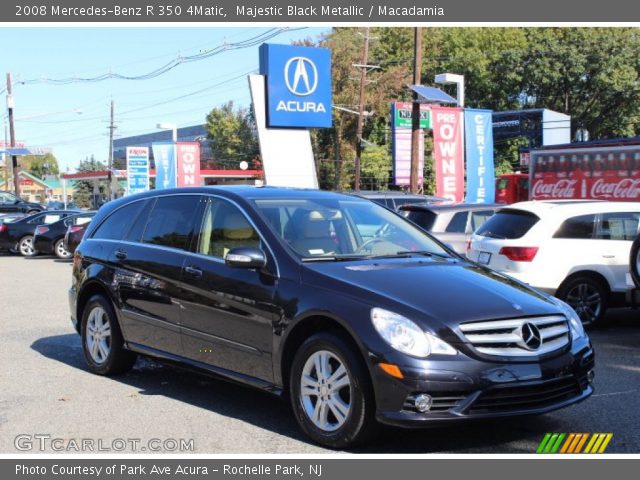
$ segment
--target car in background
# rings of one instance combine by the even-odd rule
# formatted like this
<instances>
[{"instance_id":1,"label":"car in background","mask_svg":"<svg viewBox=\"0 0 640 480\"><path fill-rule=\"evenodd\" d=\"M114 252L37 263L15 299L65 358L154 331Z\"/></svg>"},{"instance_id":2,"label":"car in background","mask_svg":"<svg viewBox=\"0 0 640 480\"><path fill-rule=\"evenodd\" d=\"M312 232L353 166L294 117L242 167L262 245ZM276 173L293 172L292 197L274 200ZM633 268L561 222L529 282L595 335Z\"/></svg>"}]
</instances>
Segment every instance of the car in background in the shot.
<instances>
[{"instance_id":1,"label":"car in background","mask_svg":"<svg viewBox=\"0 0 640 480\"><path fill-rule=\"evenodd\" d=\"M25 216L27 214L19 213L14 213L12 214L7 213L3 214L0 214L0 223L10 223L19 219Z\"/></svg>"},{"instance_id":2,"label":"car in background","mask_svg":"<svg viewBox=\"0 0 640 480\"><path fill-rule=\"evenodd\" d=\"M53 254L60 259L67 259L71 257L72 253L67 250L64 244L64 240L68 229L75 226L79 226L90 223L96 212L84 212L86 213L75 214L48 224L39 225L35 228L33 242L35 254L44 254L49 255Z\"/></svg>"},{"instance_id":3,"label":"car in background","mask_svg":"<svg viewBox=\"0 0 640 480\"><path fill-rule=\"evenodd\" d=\"M65 207L64 202L60 201L51 201L47 202L46 207L49 210L65 210ZM68 202L66 206L66 210L80 210L74 202Z\"/></svg>"},{"instance_id":4,"label":"car in background","mask_svg":"<svg viewBox=\"0 0 640 480\"><path fill-rule=\"evenodd\" d=\"M403 205L419 203L452 203L447 198L427 195L413 194L403 191L367 191L347 192L353 195L368 199L386 207L392 210L397 210Z\"/></svg>"},{"instance_id":5,"label":"car in background","mask_svg":"<svg viewBox=\"0 0 640 480\"><path fill-rule=\"evenodd\" d=\"M465 255L468 242L473 232L489 218L494 214L496 210L505 205L491 204L474 204L460 203L456 204L435 205L429 204L416 204L404 205L399 208L401 214L424 230L431 233L442 242L448 245L461 255Z\"/></svg>"},{"instance_id":6,"label":"car in background","mask_svg":"<svg viewBox=\"0 0 640 480\"><path fill-rule=\"evenodd\" d=\"M64 237L63 244L65 248L72 256L76 249L83 239L85 233L90 223L83 223L85 224L72 225L68 226L67 230Z\"/></svg>"},{"instance_id":7,"label":"car in background","mask_svg":"<svg viewBox=\"0 0 640 480\"><path fill-rule=\"evenodd\" d=\"M629 289L627 297L628 302L635 307L640 306L640 232L631 246L629 262L630 266L629 273L633 286Z\"/></svg>"},{"instance_id":8,"label":"car in background","mask_svg":"<svg viewBox=\"0 0 640 480\"><path fill-rule=\"evenodd\" d=\"M460 258L419 227L383 206L354 196L325 191L239 186L194 187L147 192L114 200L100 209L74 255L69 302L72 323L80 335L87 368L97 375L113 375L132 369L137 355L150 356L220 376L289 398L297 424L313 441L336 449L364 442L376 432L378 422L396 426L415 427L484 418L545 413L580 402L592 394L594 352L577 314L561 301L496 272ZM362 220L380 233L370 240L361 235Z\"/></svg>"},{"instance_id":9,"label":"car in background","mask_svg":"<svg viewBox=\"0 0 640 480\"><path fill-rule=\"evenodd\" d=\"M15 253L19 253L24 256L33 256L35 252L33 245L33 237L35 229L38 225L45 224L51 224L65 217L78 213L73 211L43 211L16 220L10 223L4 223L0 224L0 249L4 250L8 250Z\"/></svg>"},{"instance_id":10,"label":"car in background","mask_svg":"<svg viewBox=\"0 0 640 480\"><path fill-rule=\"evenodd\" d=\"M638 234L640 219L640 202L608 202L581 200L543 201L517 203L500 209L477 230L472 236L467 257L476 262L513 277L536 288L556 296L574 308L586 326L592 326L601 321L608 307L624 305L631 244Z\"/></svg>"},{"instance_id":11,"label":"car in background","mask_svg":"<svg viewBox=\"0 0 640 480\"><path fill-rule=\"evenodd\" d=\"M14 213L33 214L45 210L43 205L26 201L12 193L7 191L0 191L0 213Z\"/></svg>"}]
</instances>

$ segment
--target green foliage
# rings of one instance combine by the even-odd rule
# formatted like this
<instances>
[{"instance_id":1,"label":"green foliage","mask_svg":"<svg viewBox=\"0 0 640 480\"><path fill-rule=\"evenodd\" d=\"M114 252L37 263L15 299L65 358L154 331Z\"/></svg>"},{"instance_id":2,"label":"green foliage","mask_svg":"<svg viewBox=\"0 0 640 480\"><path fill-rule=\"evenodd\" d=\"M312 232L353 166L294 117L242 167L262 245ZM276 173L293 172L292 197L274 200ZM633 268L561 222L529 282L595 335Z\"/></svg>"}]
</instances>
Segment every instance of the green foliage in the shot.
<instances>
[{"instance_id":1,"label":"green foliage","mask_svg":"<svg viewBox=\"0 0 640 480\"><path fill-rule=\"evenodd\" d=\"M76 181L74 188L74 201L79 208L91 208L92 204L91 200L93 195L95 182L89 181ZM82 161L77 169L78 173L105 170L107 167L105 163L96 160L92 154L91 156ZM107 180L100 180L97 185L98 191L105 192L107 188Z\"/></svg>"},{"instance_id":2,"label":"green foliage","mask_svg":"<svg viewBox=\"0 0 640 480\"><path fill-rule=\"evenodd\" d=\"M21 168L27 171L37 177L42 179L47 175L59 175L59 168L57 160L53 154L48 153L44 155L28 155L20 158L20 162Z\"/></svg>"},{"instance_id":3,"label":"green foliage","mask_svg":"<svg viewBox=\"0 0 640 480\"><path fill-rule=\"evenodd\" d=\"M363 186L360 188L371 190L377 190L386 189L389 182L392 164L390 155L386 146L369 146L363 150L361 158L361 173L363 180Z\"/></svg>"},{"instance_id":4,"label":"green foliage","mask_svg":"<svg viewBox=\"0 0 640 480\"><path fill-rule=\"evenodd\" d=\"M214 160L218 168L224 168L237 169L240 162L245 161L251 163L259 154L259 147L256 135L255 124L250 109L234 108L233 102L228 102L224 106L213 108L206 118L206 128Z\"/></svg>"}]
</instances>

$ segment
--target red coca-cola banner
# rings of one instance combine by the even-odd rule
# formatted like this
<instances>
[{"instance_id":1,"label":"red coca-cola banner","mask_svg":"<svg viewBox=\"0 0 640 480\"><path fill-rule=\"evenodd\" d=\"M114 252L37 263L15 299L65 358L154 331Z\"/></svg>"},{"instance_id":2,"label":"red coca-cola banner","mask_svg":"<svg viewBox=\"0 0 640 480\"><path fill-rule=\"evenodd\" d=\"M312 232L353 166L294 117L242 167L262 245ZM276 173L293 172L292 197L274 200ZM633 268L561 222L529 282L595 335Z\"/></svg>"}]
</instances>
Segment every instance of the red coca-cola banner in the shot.
<instances>
[{"instance_id":1,"label":"red coca-cola banner","mask_svg":"<svg viewBox=\"0 0 640 480\"><path fill-rule=\"evenodd\" d=\"M535 200L556 199L596 199L614 201L640 201L640 151L637 147L633 149L601 149L581 150L573 152L561 151L532 152L531 175L531 198Z\"/></svg>"},{"instance_id":2,"label":"red coca-cola banner","mask_svg":"<svg viewBox=\"0 0 640 480\"><path fill-rule=\"evenodd\" d=\"M461 108L432 106L432 122L434 145L434 155L436 179L436 195L447 198L455 202L461 202L464 197L464 157L463 112Z\"/></svg>"},{"instance_id":3,"label":"red coca-cola banner","mask_svg":"<svg viewBox=\"0 0 640 480\"><path fill-rule=\"evenodd\" d=\"M176 145L177 167L177 184L179 187L190 186L201 186L200 171L200 147L198 142L178 142Z\"/></svg>"}]
</instances>

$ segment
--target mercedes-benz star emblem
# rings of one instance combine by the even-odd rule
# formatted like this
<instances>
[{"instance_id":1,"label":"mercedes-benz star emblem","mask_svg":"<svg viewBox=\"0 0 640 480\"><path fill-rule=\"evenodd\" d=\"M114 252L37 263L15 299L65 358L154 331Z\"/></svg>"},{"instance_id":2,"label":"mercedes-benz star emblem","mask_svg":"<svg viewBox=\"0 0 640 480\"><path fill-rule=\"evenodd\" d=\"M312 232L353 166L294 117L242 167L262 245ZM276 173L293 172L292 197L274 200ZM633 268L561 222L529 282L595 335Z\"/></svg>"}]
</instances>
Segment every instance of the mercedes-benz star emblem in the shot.
<instances>
[{"instance_id":1,"label":"mercedes-benz star emblem","mask_svg":"<svg viewBox=\"0 0 640 480\"><path fill-rule=\"evenodd\" d=\"M541 334L537 326L531 323L527 322L520 327L520 335L522 339L521 346L531 351L537 350L541 346L542 342Z\"/></svg>"},{"instance_id":2,"label":"mercedes-benz star emblem","mask_svg":"<svg viewBox=\"0 0 640 480\"><path fill-rule=\"evenodd\" d=\"M291 93L298 96L308 96L315 92L318 85L318 72L315 64L309 59L305 57L291 57L285 65L284 72L285 82L286 86Z\"/></svg>"}]
</instances>

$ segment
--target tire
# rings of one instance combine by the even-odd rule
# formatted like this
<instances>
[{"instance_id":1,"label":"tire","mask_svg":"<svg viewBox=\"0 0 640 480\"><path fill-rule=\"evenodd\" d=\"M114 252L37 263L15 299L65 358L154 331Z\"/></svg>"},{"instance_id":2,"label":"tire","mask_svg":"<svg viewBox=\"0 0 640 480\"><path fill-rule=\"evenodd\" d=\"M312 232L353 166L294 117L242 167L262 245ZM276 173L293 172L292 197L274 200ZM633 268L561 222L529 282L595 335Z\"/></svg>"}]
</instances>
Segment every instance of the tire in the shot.
<instances>
[{"instance_id":1,"label":"tire","mask_svg":"<svg viewBox=\"0 0 640 480\"><path fill-rule=\"evenodd\" d=\"M17 248L18 246L18 251L22 256L27 257L32 257L38 255L34 248L33 243L33 235L27 235L22 237L18 243Z\"/></svg>"},{"instance_id":2,"label":"tire","mask_svg":"<svg viewBox=\"0 0 640 480\"><path fill-rule=\"evenodd\" d=\"M349 343L339 333L323 332L312 336L305 341L295 354L289 378L291 402L295 417L303 432L316 443L332 448L352 447L371 439L378 427L375 417L375 400L368 371L363 360ZM343 374L337 377L342 386L332 392L330 384L325 379L331 379L331 375L318 374L316 364L326 358L331 374L336 373L343 366ZM313 380L307 383L306 394L303 394L303 375ZM316 412L320 415L316 421L312 417Z\"/></svg>"},{"instance_id":3,"label":"tire","mask_svg":"<svg viewBox=\"0 0 640 480\"><path fill-rule=\"evenodd\" d=\"M636 287L640 289L640 234L632 244L630 255L630 270L633 281Z\"/></svg>"},{"instance_id":4,"label":"tire","mask_svg":"<svg viewBox=\"0 0 640 480\"><path fill-rule=\"evenodd\" d=\"M94 295L88 301L82 314L81 334L84 357L90 371L97 374L107 376L127 372L132 368L136 360L136 354L124 349L124 342L112 304L101 295Z\"/></svg>"},{"instance_id":5,"label":"tire","mask_svg":"<svg viewBox=\"0 0 640 480\"><path fill-rule=\"evenodd\" d=\"M71 258L71 253L65 248L64 243L64 239L60 239L55 242L54 247L54 253L58 259L67 259Z\"/></svg>"},{"instance_id":6,"label":"tire","mask_svg":"<svg viewBox=\"0 0 640 480\"><path fill-rule=\"evenodd\" d=\"M585 328L591 328L601 323L608 306L609 298L609 290L605 284L600 280L591 276L585 275L580 275L565 281L556 294L557 297L570 305L580 317Z\"/></svg>"}]
</instances>

